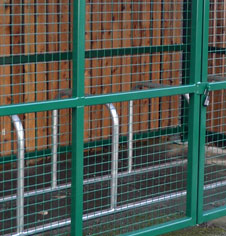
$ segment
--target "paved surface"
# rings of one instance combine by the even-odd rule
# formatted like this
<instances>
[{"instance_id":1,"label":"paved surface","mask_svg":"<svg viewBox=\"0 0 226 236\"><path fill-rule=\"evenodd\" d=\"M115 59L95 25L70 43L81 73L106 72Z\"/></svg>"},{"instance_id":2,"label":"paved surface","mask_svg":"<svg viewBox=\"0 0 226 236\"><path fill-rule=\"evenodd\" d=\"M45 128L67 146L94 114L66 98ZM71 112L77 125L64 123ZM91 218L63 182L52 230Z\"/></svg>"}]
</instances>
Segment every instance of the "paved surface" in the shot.
<instances>
[{"instance_id":1,"label":"paved surface","mask_svg":"<svg viewBox=\"0 0 226 236\"><path fill-rule=\"evenodd\" d=\"M207 236L226 236L226 217L222 217L222 218L217 219L197 226L188 228L178 231L167 234L164 235L167 236Z\"/></svg>"}]
</instances>

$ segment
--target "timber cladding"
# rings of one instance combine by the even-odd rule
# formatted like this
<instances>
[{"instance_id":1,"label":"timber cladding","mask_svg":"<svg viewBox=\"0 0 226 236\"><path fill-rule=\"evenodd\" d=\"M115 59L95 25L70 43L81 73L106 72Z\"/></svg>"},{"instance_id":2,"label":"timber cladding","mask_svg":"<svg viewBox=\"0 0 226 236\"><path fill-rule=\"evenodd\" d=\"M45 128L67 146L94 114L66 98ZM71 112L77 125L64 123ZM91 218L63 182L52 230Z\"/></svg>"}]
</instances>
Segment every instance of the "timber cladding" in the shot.
<instances>
[{"instance_id":1,"label":"timber cladding","mask_svg":"<svg viewBox=\"0 0 226 236\"><path fill-rule=\"evenodd\" d=\"M125 92L134 89L138 83L151 81L153 83L165 86L176 86L189 83L189 39L183 36L191 29L188 21L190 16L189 1L185 2L181 0L156 0L152 1L142 0L113 1L107 0L87 0L86 4L85 81L85 93L89 95L99 95L108 93ZM1 23L0 28L0 54L1 58L0 73L0 101L1 105L32 102L55 99L60 91L72 87L72 64L71 60L72 44L72 1L66 0L6 0L0 4ZM181 105L180 96L139 100L134 102L134 131L150 130L172 126L177 126L181 124L179 108ZM25 129L26 151L32 151L36 149L43 149L51 145L52 119L50 111L20 115ZM108 137L111 133L111 121L107 109L100 105L85 108L85 141L89 141L103 137ZM3 155L9 155L13 147L17 148L13 142L12 129L9 117L0 117L0 144ZM71 125L71 119L69 110L60 110L59 115L59 141L61 145L68 145L71 141L70 129ZM220 26L225 27L224 17L211 12L210 17L211 32L210 41L217 48L219 42L225 42L222 38L217 37ZM120 132L125 135L128 131L128 102L114 104L120 117ZM225 60L214 53L210 58L209 74L224 74ZM224 14L225 3L214 0L211 7L217 8ZM217 102L214 106L224 106L224 103ZM210 116L214 117L220 115L213 111ZM223 118L210 122L224 122ZM215 98L222 100L222 95ZM226 37L224 32L220 37ZM186 14L182 13L187 7Z\"/></svg>"},{"instance_id":2,"label":"timber cladding","mask_svg":"<svg viewBox=\"0 0 226 236\"><path fill-rule=\"evenodd\" d=\"M226 73L226 60L224 51L226 47L226 33L225 29L226 25L226 1L216 0L211 0L210 3L209 26L209 46L208 69L208 75L215 75L225 77ZM226 93L224 89L219 91L215 91L211 92L210 96L211 100L210 105L208 108L207 117L207 126L212 132L225 133L226 129L225 122L225 116L226 118L225 109L226 105L225 98Z\"/></svg>"}]
</instances>

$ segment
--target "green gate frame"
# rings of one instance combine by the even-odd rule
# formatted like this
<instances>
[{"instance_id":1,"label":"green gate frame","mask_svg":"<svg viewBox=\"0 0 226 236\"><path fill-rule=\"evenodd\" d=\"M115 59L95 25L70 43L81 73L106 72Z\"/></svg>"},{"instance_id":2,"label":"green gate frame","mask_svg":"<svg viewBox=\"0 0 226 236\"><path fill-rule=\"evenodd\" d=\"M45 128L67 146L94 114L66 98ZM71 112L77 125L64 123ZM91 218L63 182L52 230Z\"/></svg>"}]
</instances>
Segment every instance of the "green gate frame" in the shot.
<instances>
[{"instance_id":1,"label":"green gate frame","mask_svg":"<svg viewBox=\"0 0 226 236\"><path fill-rule=\"evenodd\" d=\"M204 184L205 148L206 125L206 116L207 110L205 106L200 106L200 119L199 150L199 172L198 195L197 218L198 224L212 220L226 215L226 206L218 207L210 210L204 211L203 208ZM202 35L203 33L202 40L202 57L201 66L202 70L201 71L200 82L208 87L209 91L218 91L226 89L226 81L207 83L208 69L208 52L211 48L208 47L209 27L209 10L210 1L208 0L204 1L203 10L203 20ZM225 54L225 49L217 48L222 54ZM204 102L204 97L201 102Z\"/></svg>"},{"instance_id":2,"label":"green gate frame","mask_svg":"<svg viewBox=\"0 0 226 236\"><path fill-rule=\"evenodd\" d=\"M82 235L83 225L82 219L83 213L82 203L83 195L83 152L84 148L83 137L83 131L84 107L86 106L126 101L167 96L187 94L190 93L190 101L189 110L185 111L189 114L188 141L188 165L187 188L187 208L186 217L131 233L128 235L140 235L145 236L162 234L171 231L180 229L210 220L214 218L226 215L226 207L219 208L203 213L204 162L205 156L205 132L206 108L202 105L205 98L204 92L207 88L211 91L226 89L226 82L207 83L208 53L208 38L209 16L209 0L192 0L191 9L191 31L186 39L190 42L190 61L189 84L184 84L180 86L160 88L101 95L89 96L85 96L84 91L84 64L85 58L92 58L101 55L100 51L85 52L85 0L75 0L73 7L73 50L72 54L65 53L57 54L35 56L34 61L47 61L55 60L72 59L73 63L73 94L72 98L22 104L15 104L0 107L0 116L4 116L59 109L72 108L72 121L73 125L72 130L72 185L71 190L72 194L71 219L71 235L74 236ZM132 48L119 50L110 49L104 52L103 56L110 55L128 55L132 52L135 53L139 52L146 53L164 51L188 50L181 45L166 46L164 47L152 46L133 49ZM32 55L30 56L1 58L0 64L13 64L32 61ZM67 58L69 54L71 58Z\"/></svg>"}]
</instances>

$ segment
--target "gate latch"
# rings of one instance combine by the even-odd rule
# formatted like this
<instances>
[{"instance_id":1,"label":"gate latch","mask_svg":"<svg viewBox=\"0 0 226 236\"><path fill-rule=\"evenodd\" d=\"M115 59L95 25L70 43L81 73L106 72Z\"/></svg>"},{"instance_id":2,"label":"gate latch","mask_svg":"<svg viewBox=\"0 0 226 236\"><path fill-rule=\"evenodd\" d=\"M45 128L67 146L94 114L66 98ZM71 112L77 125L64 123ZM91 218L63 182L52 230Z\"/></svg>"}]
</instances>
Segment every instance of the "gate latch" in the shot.
<instances>
[{"instance_id":1,"label":"gate latch","mask_svg":"<svg viewBox=\"0 0 226 236\"><path fill-rule=\"evenodd\" d=\"M205 95L203 106L207 107L208 105L209 107L210 101L209 90L208 86L204 91L204 97Z\"/></svg>"}]
</instances>

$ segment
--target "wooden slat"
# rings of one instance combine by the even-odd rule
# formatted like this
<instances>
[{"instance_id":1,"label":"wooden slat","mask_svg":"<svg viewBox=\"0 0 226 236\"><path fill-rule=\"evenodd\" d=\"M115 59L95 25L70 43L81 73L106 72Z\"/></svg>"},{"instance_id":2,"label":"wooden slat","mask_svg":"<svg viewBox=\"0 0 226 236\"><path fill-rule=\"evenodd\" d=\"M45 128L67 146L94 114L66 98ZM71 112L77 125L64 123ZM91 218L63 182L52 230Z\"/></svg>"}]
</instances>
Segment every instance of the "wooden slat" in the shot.
<instances>
[{"instance_id":1,"label":"wooden slat","mask_svg":"<svg viewBox=\"0 0 226 236\"><path fill-rule=\"evenodd\" d=\"M112 25L113 29L113 40L112 42L113 48L118 48L122 47L122 39L121 41L122 34L121 30L122 26L122 16L121 9L122 9L120 0L114 0L113 3ZM122 70L122 58L120 57L113 57L112 62L112 70L111 68L112 76L112 92L114 93L119 92L121 91L122 81L122 74L121 76ZM121 103L117 103L113 104L115 105L117 112L120 118L121 118Z\"/></svg>"},{"instance_id":2,"label":"wooden slat","mask_svg":"<svg viewBox=\"0 0 226 236\"><path fill-rule=\"evenodd\" d=\"M35 53L35 7L34 5L35 1L33 0L25 0L24 3L24 37L24 53L27 54ZM24 77L24 101L27 102L34 102L35 100L35 64L25 64L24 69L25 74ZM31 151L35 150L35 114L33 113L27 113L29 114L25 114L25 135L26 151Z\"/></svg>"},{"instance_id":3,"label":"wooden slat","mask_svg":"<svg viewBox=\"0 0 226 236\"><path fill-rule=\"evenodd\" d=\"M37 22L36 35L36 45L37 43L36 49L37 53L45 53L47 49L47 45L46 43L47 39L46 35L47 15L45 3L47 1L43 0L39 0L39 5L38 3L36 7L37 11L36 24ZM38 101L42 101L47 99L47 72L46 74L47 65L44 63L37 63L36 68L37 75L36 76L36 94L37 92L36 99ZM45 149L47 144L47 112L43 111L45 112L38 112L36 115L36 129L37 127L36 136L37 134L36 141L37 149Z\"/></svg>"},{"instance_id":4,"label":"wooden slat","mask_svg":"<svg viewBox=\"0 0 226 236\"><path fill-rule=\"evenodd\" d=\"M92 41L91 48L94 49L100 49L101 47L101 13L100 15L101 9L101 4L100 0L93 0L92 3L92 33L91 38L92 36ZM92 139L97 139L101 138L101 122L102 112L101 110L103 106L98 105L96 106L92 106L91 109L91 117L92 121L91 126L92 131L91 134ZM100 59L93 59L91 64L92 68L92 72L91 76L92 80L92 86L91 93L94 94L100 94L101 92L101 75L102 71L101 66L102 64Z\"/></svg>"},{"instance_id":5,"label":"wooden slat","mask_svg":"<svg viewBox=\"0 0 226 236\"><path fill-rule=\"evenodd\" d=\"M11 40L12 44L11 51L14 55L19 55L23 53L23 39L22 32L23 34L22 23L22 18L23 6L20 5L21 0L15 0L14 2L15 4L11 6L12 16L12 20L11 33L12 31ZM21 65L16 65L11 67L12 75L11 83L13 84L12 89L12 104L16 104L24 102L23 99L24 88L23 83L23 66ZM14 142L14 153L17 153L17 142ZM13 140L17 140L17 137L15 131L14 133ZM19 119L23 120L24 116L23 114L18 116L21 118Z\"/></svg>"},{"instance_id":6,"label":"wooden slat","mask_svg":"<svg viewBox=\"0 0 226 236\"><path fill-rule=\"evenodd\" d=\"M73 25L74 13L73 8L74 4L74 0L68 0L68 4L70 4L69 9L69 16L70 14L69 23L70 30L69 35L69 42L70 40L69 47L69 51L72 51L73 49ZM72 142L72 109L70 109L68 110L69 118L69 143L71 146ZM69 76L69 87L72 88L73 88L73 62L71 59L69 62L70 67Z\"/></svg>"},{"instance_id":7,"label":"wooden slat","mask_svg":"<svg viewBox=\"0 0 226 236\"><path fill-rule=\"evenodd\" d=\"M151 16L150 9L151 11L151 5L150 1L142 1L141 10L141 34L142 40L141 45L144 46L148 46L151 44L150 39ZM140 128L141 132L144 132L148 130L149 126L149 99L144 99L140 101ZM150 55L146 55L144 54L142 55L141 56L141 81L149 81L150 79Z\"/></svg>"},{"instance_id":8,"label":"wooden slat","mask_svg":"<svg viewBox=\"0 0 226 236\"><path fill-rule=\"evenodd\" d=\"M112 44L112 26L110 22L111 22L112 16L112 8L111 1L102 0L102 8L101 6L102 15L101 13L102 19L101 17L102 25L102 48L106 49L107 48L111 48ZM107 57L102 60L102 94L111 93L111 61L112 61L111 57ZM104 107L102 115L102 126L103 124L102 131L102 138L107 138L110 134L111 130L110 128L111 122L109 111Z\"/></svg>"},{"instance_id":9,"label":"wooden slat","mask_svg":"<svg viewBox=\"0 0 226 236\"><path fill-rule=\"evenodd\" d=\"M85 27L86 25L85 42L85 48L86 50L90 50L91 48L91 9L91 4L90 0L86 0L86 22ZM84 116L84 141L87 142L91 139L90 134L91 123L90 122L91 116L90 111L90 107L85 107ZM89 59L86 59L85 62L85 92L86 94L90 94L91 76L91 68L90 70L91 63Z\"/></svg>"},{"instance_id":10,"label":"wooden slat","mask_svg":"<svg viewBox=\"0 0 226 236\"><path fill-rule=\"evenodd\" d=\"M222 130L222 126L223 106L223 102L222 104L223 98L223 92L221 91L214 91L213 98L214 107L213 118L213 131L217 132L221 132ZM223 32L225 27L224 24L224 18L223 20L224 15L223 10L224 12L224 0L218 0L216 10L217 10L216 35L216 47L224 47L225 45L223 41L224 37L223 36ZM216 66L215 73L218 75L223 75L224 73L224 62L223 55L217 54L216 53L215 68Z\"/></svg>"},{"instance_id":11,"label":"wooden slat","mask_svg":"<svg viewBox=\"0 0 226 236\"><path fill-rule=\"evenodd\" d=\"M183 7L183 1L179 0L173 0L173 5L172 9L173 13L173 30L171 31L172 39L172 43L176 45L177 44L181 44L182 42L182 38L181 31L183 23L182 19L183 19L182 11ZM177 86L182 82L181 73L182 64L181 57L181 53L174 52L172 55L172 61L171 65L172 69L172 86ZM175 97L171 97L171 102L170 107L171 111L170 118L170 122L171 126L175 126L179 125L179 114L180 96L173 96Z\"/></svg>"},{"instance_id":12,"label":"wooden slat","mask_svg":"<svg viewBox=\"0 0 226 236\"><path fill-rule=\"evenodd\" d=\"M47 32L48 30L47 39L47 51L52 52L56 52L59 50L59 46L58 39L59 41L58 32L58 22L59 18L58 9L59 0L51 0L50 4L47 5L47 13L48 11L47 18ZM59 63L57 62L52 62L47 65L48 75L48 91L52 91L47 94L48 99L55 99L57 95L57 91L59 87ZM52 122L52 111L48 111L48 144L51 145L52 141L52 126L51 128Z\"/></svg>"},{"instance_id":13,"label":"wooden slat","mask_svg":"<svg viewBox=\"0 0 226 236\"><path fill-rule=\"evenodd\" d=\"M133 30L132 35L133 39L132 41L132 45L133 47L137 47L141 45L141 34L140 21L141 17L140 8L141 8L139 0L135 0L133 1L132 10L132 19L133 17L132 26ZM132 82L132 86L133 88L136 84L137 81L138 83L141 79L141 74L140 76L141 69L141 65L140 67L141 60L140 55L135 55L133 56L132 57L132 69L131 67L132 75L132 79L131 77ZM133 128L135 132L140 130L140 114L139 116L140 110L140 105L139 101L134 101L134 117L133 115L134 124Z\"/></svg>"},{"instance_id":14,"label":"wooden slat","mask_svg":"<svg viewBox=\"0 0 226 236\"><path fill-rule=\"evenodd\" d=\"M153 36L152 43L154 45L160 45L161 43L161 13L162 5L161 0L159 1L155 1L151 4L153 4L153 11L152 15L153 19L153 31L152 38ZM160 53L153 53L152 55L152 59L151 63L152 63L151 69L152 73L152 82L155 83L160 83L160 76L161 66L160 61L161 63L161 57ZM150 128L153 129L157 129L159 126L159 98L155 98L151 99L151 115Z\"/></svg>"},{"instance_id":15,"label":"wooden slat","mask_svg":"<svg viewBox=\"0 0 226 236\"><path fill-rule=\"evenodd\" d=\"M210 9L210 16L209 35L210 33L209 42L210 46L216 47L216 17L217 19L216 10L216 0L211 0ZM210 100L210 104L207 109L207 127L211 127L211 130L213 127L213 116L214 104L213 106L214 99L213 93L211 93ZM214 53L212 53L209 55L210 59L209 64L208 74L215 74L215 66L216 54Z\"/></svg>"},{"instance_id":16,"label":"wooden slat","mask_svg":"<svg viewBox=\"0 0 226 236\"><path fill-rule=\"evenodd\" d=\"M2 21L0 25L0 45L5 45L0 47L0 55L6 56L6 55L10 56L10 38L11 28L10 26L11 22L10 15L11 11L10 6L10 1L6 0L3 5L1 2L0 9L0 13ZM0 105L6 105L11 103L10 72L10 66L1 66L0 69ZM0 126L1 136L0 143L1 155L3 156L12 154L11 153L11 122L9 117L0 117Z\"/></svg>"},{"instance_id":17,"label":"wooden slat","mask_svg":"<svg viewBox=\"0 0 226 236\"><path fill-rule=\"evenodd\" d=\"M131 1L124 0L123 2L122 11L122 47L131 47ZM126 56L122 58L122 76L121 80L122 86L122 91L130 91L131 89L131 74L130 76L131 70L131 60L130 56ZM128 131L128 102L122 102L121 105L121 112L122 116L121 121L122 124L121 129L121 133L125 135Z\"/></svg>"},{"instance_id":18,"label":"wooden slat","mask_svg":"<svg viewBox=\"0 0 226 236\"><path fill-rule=\"evenodd\" d=\"M120 13L121 9L121 5L119 0L117 0L113 2L113 12L112 19L113 35L113 39L112 44L113 42L113 48L120 48L122 44L121 39L121 31L120 33L121 27L121 15ZM119 92L121 89L120 83L121 77L121 58L119 57L113 57L112 68L112 92ZM118 108L118 103L117 106Z\"/></svg>"},{"instance_id":19,"label":"wooden slat","mask_svg":"<svg viewBox=\"0 0 226 236\"><path fill-rule=\"evenodd\" d=\"M163 7L163 21L162 25L163 29L163 45L167 45L171 44L170 35L171 35L172 27L171 7L171 1L173 0L164 0ZM171 77L171 63L172 59L171 55L167 52L163 53L162 60L162 84L169 84L169 80ZM170 105L170 97L163 97L161 100L161 128L167 127L169 124L169 119L170 111L169 113Z\"/></svg>"},{"instance_id":20,"label":"wooden slat","mask_svg":"<svg viewBox=\"0 0 226 236\"><path fill-rule=\"evenodd\" d=\"M12 24L11 28L12 34L11 38L12 46L11 50L12 50L13 55L19 55L23 53L23 49L22 44L23 44L22 31L22 16L23 8L20 4L21 0L15 0L13 5L12 6ZM19 65L14 65L16 66L12 66L12 85L13 83L12 92L12 102L15 104L24 102L23 101L23 78L21 74L23 73L23 66Z\"/></svg>"},{"instance_id":21,"label":"wooden slat","mask_svg":"<svg viewBox=\"0 0 226 236\"><path fill-rule=\"evenodd\" d=\"M69 7L68 0L61 0L61 3L59 7L59 24L60 22L59 29L59 42L60 40L59 50L64 52L68 51L70 46L69 41ZM64 109L59 112L60 116L59 120L60 125L59 130L60 134L59 138L60 142L60 145L69 145L70 141L69 130L70 117L69 116L69 111L68 109ZM62 89L68 89L70 86L69 78L70 74L69 75L70 63L67 61L62 61L60 62L59 63L60 73L59 77L60 79L59 84L59 88Z\"/></svg>"}]
</instances>

